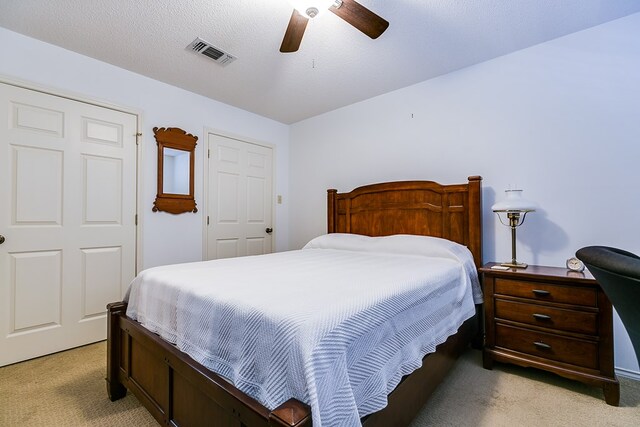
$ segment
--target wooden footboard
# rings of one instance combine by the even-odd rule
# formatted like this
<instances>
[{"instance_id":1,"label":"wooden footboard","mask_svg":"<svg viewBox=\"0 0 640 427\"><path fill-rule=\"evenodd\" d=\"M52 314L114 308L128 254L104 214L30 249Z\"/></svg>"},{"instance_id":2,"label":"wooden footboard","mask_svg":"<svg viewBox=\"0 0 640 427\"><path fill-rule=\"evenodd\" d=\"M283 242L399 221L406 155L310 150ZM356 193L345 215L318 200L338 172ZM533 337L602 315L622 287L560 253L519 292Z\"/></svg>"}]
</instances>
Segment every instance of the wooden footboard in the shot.
<instances>
[{"instance_id":1,"label":"wooden footboard","mask_svg":"<svg viewBox=\"0 0 640 427\"><path fill-rule=\"evenodd\" d=\"M127 390L131 391L156 419L162 425L190 426L211 425L230 427L253 426L311 427L311 413L308 406L294 399L289 400L271 412L254 399L241 392L226 381L171 345L126 316L126 303L119 302L108 305L108 336L107 387L109 396L112 401L123 397Z\"/></svg>"},{"instance_id":2,"label":"wooden footboard","mask_svg":"<svg viewBox=\"0 0 640 427\"><path fill-rule=\"evenodd\" d=\"M292 398L273 411L268 409L155 334L145 329L137 322L126 317L126 302L108 304L107 385L109 397L113 401L123 397L129 389L160 424L174 426L189 426L212 425L230 427L251 427L272 426L304 427L311 426L311 412L309 406ZM424 358L423 367L404 379L389 397L389 404L385 409L369 416L362 420L365 427L399 426L408 425L450 369L457 358L473 337L477 320L475 316L466 322L455 335L439 346L436 352Z\"/></svg>"}]
</instances>

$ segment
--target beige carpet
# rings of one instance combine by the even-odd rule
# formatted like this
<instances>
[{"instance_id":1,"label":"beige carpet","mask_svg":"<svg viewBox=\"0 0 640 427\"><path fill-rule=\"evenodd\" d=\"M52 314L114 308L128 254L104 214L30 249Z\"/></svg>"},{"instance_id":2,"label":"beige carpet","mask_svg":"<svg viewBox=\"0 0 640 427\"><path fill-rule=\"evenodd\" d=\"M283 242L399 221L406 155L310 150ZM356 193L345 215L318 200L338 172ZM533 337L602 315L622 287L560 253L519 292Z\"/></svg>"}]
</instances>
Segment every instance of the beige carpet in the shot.
<instances>
[{"instance_id":1,"label":"beige carpet","mask_svg":"<svg viewBox=\"0 0 640 427\"><path fill-rule=\"evenodd\" d=\"M522 368L506 364L494 363L494 370L485 370L482 366L481 351L469 350L460 358L450 374L437 390L410 427L435 426L448 426L465 427L469 426L498 427L532 426L541 427L563 426L576 427L606 426L617 427L640 427L640 382L620 377L621 389L620 407L615 407L605 404L602 390L598 387L592 387L539 370Z\"/></svg>"},{"instance_id":2,"label":"beige carpet","mask_svg":"<svg viewBox=\"0 0 640 427\"><path fill-rule=\"evenodd\" d=\"M462 356L445 382L441 385L413 423L411 427L434 426L537 426L568 426L572 427L593 426L640 426L640 382L621 378L621 406L616 408L605 404L601 390L539 371L499 364L491 371L482 369L480 352L470 350ZM156 422L131 394L116 402L109 402L105 387L106 344L103 342L17 364L0 368L0 426L158 426Z\"/></svg>"},{"instance_id":3,"label":"beige carpet","mask_svg":"<svg viewBox=\"0 0 640 427\"><path fill-rule=\"evenodd\" d=\"M153 418L131 394L116 402L112 402L108 399L105 380L106 372L106 341L83 347L0 368L0 426L56 426L159 426Z\"/></svg>"}]
</instances>

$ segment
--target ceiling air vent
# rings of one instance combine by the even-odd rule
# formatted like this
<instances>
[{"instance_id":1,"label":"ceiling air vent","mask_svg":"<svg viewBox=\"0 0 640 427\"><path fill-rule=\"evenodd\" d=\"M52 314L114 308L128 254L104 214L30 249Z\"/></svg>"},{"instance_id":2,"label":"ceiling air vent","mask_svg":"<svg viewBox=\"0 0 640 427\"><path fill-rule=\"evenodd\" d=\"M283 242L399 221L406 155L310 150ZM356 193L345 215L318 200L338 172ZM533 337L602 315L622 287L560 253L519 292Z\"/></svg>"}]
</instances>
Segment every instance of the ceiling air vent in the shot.
<instances>
[{"instance_id":1,"label":"ceiling air vent","mask_svg":"<svg viewBox=\"0 0 640 427\"><path fill-rule=\"evenodd\" d=\"M225 52L222 50L199 38L197 38L187 46L187 50L189 50L206 57L223 66L225 66L237 59L237 58L230 54Z\"/></svg>"}]
</instances>

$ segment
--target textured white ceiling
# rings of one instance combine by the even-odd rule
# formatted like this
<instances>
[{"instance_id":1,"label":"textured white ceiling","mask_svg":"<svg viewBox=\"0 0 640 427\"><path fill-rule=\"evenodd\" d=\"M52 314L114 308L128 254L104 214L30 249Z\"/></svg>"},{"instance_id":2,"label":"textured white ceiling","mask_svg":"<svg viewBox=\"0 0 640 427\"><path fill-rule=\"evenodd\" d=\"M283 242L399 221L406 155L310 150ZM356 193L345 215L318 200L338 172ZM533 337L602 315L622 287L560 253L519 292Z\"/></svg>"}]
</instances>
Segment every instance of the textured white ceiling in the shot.
<instances>
[{"instance_id":1,"label":"textured white ceiling","mask_svg":"<svg viewBox=\"0 0 640 427\"><path fill-rule=\"evenodd\" d=\"M278 51L292 10L287 0L0 0L0 26L288 124L564 35L640 11L640 0L362 0L358 1L390 22L388 30L378 39L371 40L332 13L327 13L309 22L298 53L283 54ZM224 67L184 49L197 36L238 57L236 61Z\"/></svg>"}]
</instances>

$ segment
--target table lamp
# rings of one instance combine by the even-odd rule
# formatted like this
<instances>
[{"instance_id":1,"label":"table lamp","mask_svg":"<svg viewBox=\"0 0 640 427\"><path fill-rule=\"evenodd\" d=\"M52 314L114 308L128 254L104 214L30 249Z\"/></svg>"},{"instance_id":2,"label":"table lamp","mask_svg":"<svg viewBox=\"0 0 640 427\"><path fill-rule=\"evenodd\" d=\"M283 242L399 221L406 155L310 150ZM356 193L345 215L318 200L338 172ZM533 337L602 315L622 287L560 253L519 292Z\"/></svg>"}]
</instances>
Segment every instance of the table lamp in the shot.
<instances>
[{"instance_id":1,"label":"table lamp","mask_svg":"<svg viewBox=\"0 0 640 427\"><path fill-rule=\"evenodd\" d=\"M512 248L512 257L511 262L505 262L500 265L513 268L526 268L528 264L520 263L516 260L516 228L523 224L527 213L536 211L537 203L522 198L522 190L513 190L509 189L505 191L505 199L497 203L492 206L492 211L496 213L499 219L502 224L511 228Z\"/></svg>"}]
</instances>

